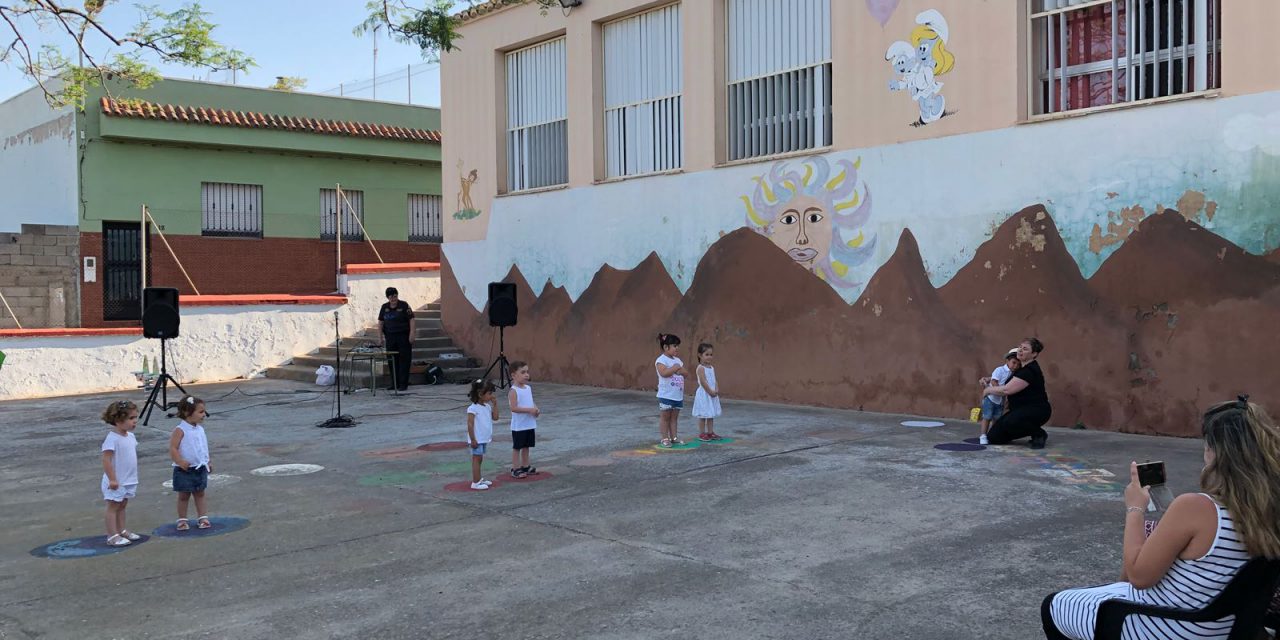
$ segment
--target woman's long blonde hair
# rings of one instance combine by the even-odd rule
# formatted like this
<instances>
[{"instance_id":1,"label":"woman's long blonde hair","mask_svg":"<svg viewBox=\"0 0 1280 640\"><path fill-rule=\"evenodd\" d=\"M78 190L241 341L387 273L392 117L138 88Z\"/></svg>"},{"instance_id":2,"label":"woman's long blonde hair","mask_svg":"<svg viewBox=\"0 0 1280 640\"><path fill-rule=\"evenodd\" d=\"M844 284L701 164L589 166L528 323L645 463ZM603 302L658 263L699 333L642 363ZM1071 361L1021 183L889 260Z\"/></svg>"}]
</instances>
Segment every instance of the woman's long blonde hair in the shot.
<instances>
[{"instance_id":1,"label":"woman's long blonde hair","mask_svg":"<svg viewBox=\"0 0 1280 640\"><path fill-rule=\"evenodd\" d=\"M1200 482L1202 489L1220 501L1229 511L1244 544L1252 556L1280 560L1280 429L1261 406L1247 401L1247 396L1242 396L1238 401L1216 404L1204 414L1202 421L1205 444L1214 454L1213 459L1202 471Z\"/></svg>"}]
</instances>

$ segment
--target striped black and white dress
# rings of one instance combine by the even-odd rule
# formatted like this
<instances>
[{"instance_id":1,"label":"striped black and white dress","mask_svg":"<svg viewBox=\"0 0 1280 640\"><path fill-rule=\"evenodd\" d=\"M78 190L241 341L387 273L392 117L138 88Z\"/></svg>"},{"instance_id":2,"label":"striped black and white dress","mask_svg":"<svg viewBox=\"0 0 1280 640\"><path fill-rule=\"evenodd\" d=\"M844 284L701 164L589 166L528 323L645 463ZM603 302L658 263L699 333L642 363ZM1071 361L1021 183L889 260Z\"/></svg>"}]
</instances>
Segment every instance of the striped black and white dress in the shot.
<instances>
[{"instance_id":1,"label":"striped black and white dress","mask_svg":"<svg viewBox=\"0 0 1280 640\"><path fill-rule=\"evenodd\" d=\"M1190 610L1202 609L1220 593L1250 557L1235 529L1233 521L1227 509L1214 500L1218 521L1216 537L1207 554L1195 560L1177 559L1159 582L1148 589L1138 589L1126 582L1094 587L1062 591L1053 598L1050 611L1054 623L1063 634L1078 640L1091 640L1094 634L1097 612L1102 602L1117 598L1146 604ZM1226 639L1235 616L1209 623L1196 623L1164 620L1142 616L1129 616L1124 625L1122 639L1127 640Z\"/></svg>"}]
</instances>

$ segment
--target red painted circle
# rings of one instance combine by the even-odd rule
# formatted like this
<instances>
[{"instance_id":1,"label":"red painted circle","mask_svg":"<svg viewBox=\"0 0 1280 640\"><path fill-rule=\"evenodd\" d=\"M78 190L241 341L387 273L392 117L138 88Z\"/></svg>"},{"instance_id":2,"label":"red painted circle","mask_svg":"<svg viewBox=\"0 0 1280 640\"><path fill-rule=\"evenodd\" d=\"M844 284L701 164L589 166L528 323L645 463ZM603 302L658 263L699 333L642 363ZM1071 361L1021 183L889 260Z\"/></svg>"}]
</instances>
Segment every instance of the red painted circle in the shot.
<instances>
[{"instance_id":1,"label":"red painted circle","mask_svg":"<svg viewBox=\"0 0 1280 640\"><path fill-rule=\"evenodd\" d=\"M469 448L469 443L461 441L454 441L450 442L436 442L422 445L416 448L422 451L438 451L453 450Z\"/></svg>"},{"instance_id":2,"label":"red painted circle","mask_svg":"<svg viewBox=\"0 0 1280 640\"><path fill-rule=\"evenodd\" d=\"M481 493L488 490L475 490L471 488L471 482L468 480L465 481L455 482L444 485L444 490L450 492L458 492ZM498 484L495 480L494 485ZM493 490L492 486L489 490Z\"/></svg>"}]
</instances>

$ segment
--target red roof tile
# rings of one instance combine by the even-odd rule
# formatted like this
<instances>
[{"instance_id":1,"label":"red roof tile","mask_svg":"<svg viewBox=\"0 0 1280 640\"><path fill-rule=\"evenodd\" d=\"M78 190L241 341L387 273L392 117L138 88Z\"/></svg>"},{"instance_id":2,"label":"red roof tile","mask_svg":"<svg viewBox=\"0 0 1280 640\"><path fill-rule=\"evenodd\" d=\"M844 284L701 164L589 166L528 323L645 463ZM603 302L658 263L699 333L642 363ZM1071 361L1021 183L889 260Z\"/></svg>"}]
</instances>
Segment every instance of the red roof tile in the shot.
<instances>
[{"instance_id":1,"label":"red roof tile","mask_svg":"<svg viewBox=\"0 0 1280 640\"><path fill-rule=\"evenodd\" d=\"M211 107L200 107L132 101L120 101L103 96L100 102L103 114L108 116L146 119L232 127L302 131L320 134L379 139L404 140L432 143L441 143L441 132L433 130L416 129L372 123L363 123L325 120L287 115L266 114L255 112L241 112Z\"/></svg>"}]
</instances>

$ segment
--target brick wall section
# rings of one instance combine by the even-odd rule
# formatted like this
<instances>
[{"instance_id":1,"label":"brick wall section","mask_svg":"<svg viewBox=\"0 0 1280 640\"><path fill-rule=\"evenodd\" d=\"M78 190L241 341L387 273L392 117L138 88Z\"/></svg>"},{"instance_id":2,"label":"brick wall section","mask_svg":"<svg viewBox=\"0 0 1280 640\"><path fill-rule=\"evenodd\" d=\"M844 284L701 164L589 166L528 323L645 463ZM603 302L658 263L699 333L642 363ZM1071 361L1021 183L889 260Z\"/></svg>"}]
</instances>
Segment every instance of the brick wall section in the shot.
<instances>
[{"instance_id":1,"label":"brick wall section","mask_svg":"<svg viewBox=\"0 0 1280 640\"><path fill-rule=\"evenodd\" d=\"M78 230L75 226L33 225L23 224L20 233L0 233L0 291L24 328L77 327L79 320L78 287L79 259ZM0 305L0 328L13 328L17 325L9 312Z\"/></svg>"},{"instance_id":2,"label":"brick wall section","mask_svg":"<svg viewBox=\"0 0 1280 640\"><path fill-rule=\"evenodd\" d=\"M285 238L248 239L174 235L166 237L201 294L322 294L336 290L335 242L315 239ZM158 234L153 233L150 240L151 286L177 287L182 294L194 294ZM377 240L377 249L385 262L437 262L440 256L439 245ZM81 292L82 324L86 327L137 326L137 322L104 322L102 274L100 266L98 283L83 283ZM343 242L343 264L379 262L367 243ZM80 255L102 257L102 234L85 233L80 236Z\"/></svg>"}]
</instances>

